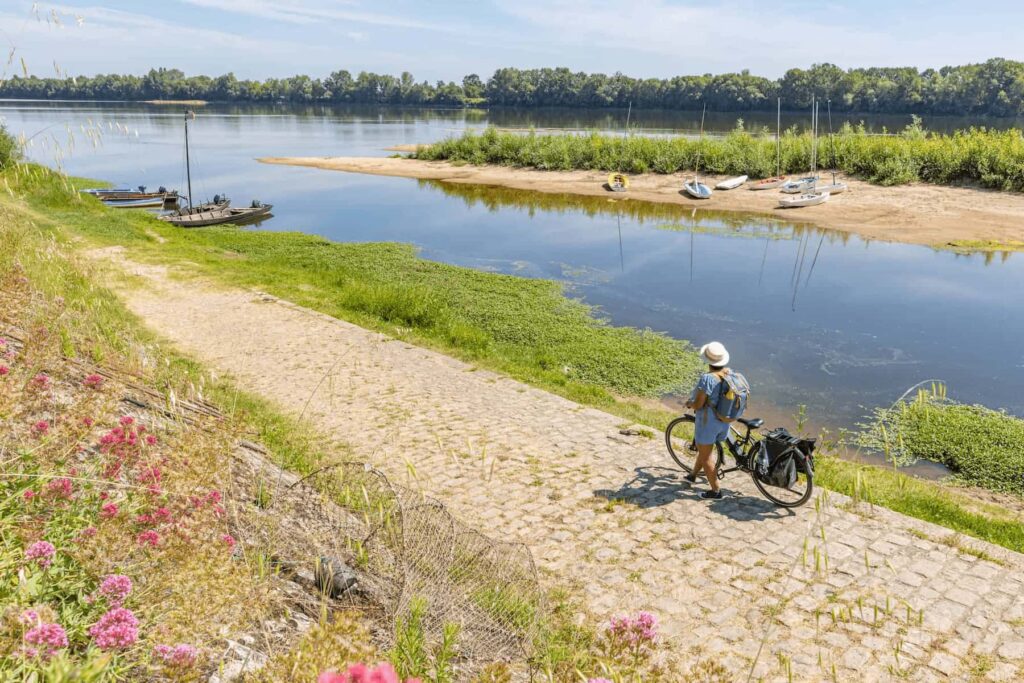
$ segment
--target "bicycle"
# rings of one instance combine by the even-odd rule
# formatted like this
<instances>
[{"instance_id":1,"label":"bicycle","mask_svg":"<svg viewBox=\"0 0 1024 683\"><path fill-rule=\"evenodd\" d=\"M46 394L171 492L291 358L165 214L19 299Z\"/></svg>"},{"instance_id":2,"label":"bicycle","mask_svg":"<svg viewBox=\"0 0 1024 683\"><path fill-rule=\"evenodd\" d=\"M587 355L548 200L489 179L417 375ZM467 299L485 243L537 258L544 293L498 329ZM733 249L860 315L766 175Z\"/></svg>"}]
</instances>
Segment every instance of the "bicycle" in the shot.
<instances>
[{"instance_id":1,"label":"bicycle","mask_svg":"<svg viewBox=\"0 0 1024 683\"><path fill-rule=\"evenodd\" d=\"M725 443L736 464L730 468L725 467L725 449L721 441L715 444L717 453L716 472L719 479L732 472L742 471L750 474L756 487L770 501L784 508L794 508L805 504L812 496L814 475L813 452L815 439L801 439L784 433L789 439L778 442L783 448L774 448L778 452L770 453L764 439L755 439L754 432L765 424L761 418L740 418L735 421L746 427L746 433L741 435L739 430L731 424ZM754 464L762 448L766 449L769 470L783 454L790 453L795 460L797 477L791 488L775 487L761 480L764 473L759 474ZM665 440L669 453L676 464L688 474L692 473L691 467L683 460L684 456L691 462L696 458L696 449L691 447L691 441L674 433L676 429L688 423L695 424L695 415L687 414L671 421L665 430Z\"/></svg>"}]
</instances>

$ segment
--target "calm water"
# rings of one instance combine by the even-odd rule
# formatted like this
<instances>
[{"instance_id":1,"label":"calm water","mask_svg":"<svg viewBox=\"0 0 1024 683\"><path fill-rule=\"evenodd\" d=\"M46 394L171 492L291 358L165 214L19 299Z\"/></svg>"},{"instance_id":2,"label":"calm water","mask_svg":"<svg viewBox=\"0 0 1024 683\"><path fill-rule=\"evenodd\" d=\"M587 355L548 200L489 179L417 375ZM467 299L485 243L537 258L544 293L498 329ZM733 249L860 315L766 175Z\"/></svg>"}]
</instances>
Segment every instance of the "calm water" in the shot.
<instances>
[{"instance_id":1,"label":"calm water","mask_svg":"<svg viewBox=\"0 0 1024 683\"><path fill-rule=\"evenodd\" d=\"M350 241L393 240L417 244L425 257L482 269L567 281L575 295L596 306L615 323L656 329L682 339L723 341L755 387L756 409L790 425L798 404L808 404L812 424L836 428L855 424L870 406L890 403L912 384L932 377L947 380L952 397L1024 414L1024 254L963 256L922 247L865 241L767 217L722 216L673 207L555 197L491 189L259 164L254 157L280 155L385 155L388 145L434 141L469 126L591 127L610 120L607 112L499 113L493 118L465 111L207 107L193 126L193 182L197 199L225 191L238 205L256 197L274 204L274 217L261 227L274 230L298 230ZM69 125L75 132L74 152L62 160L66 171L125 185L184 187L181 115L167 108L114 105L0 102L0 115L14 133L36 134L31 152L36 159L54 164L54 139L67 149ZM94 148L79 127L91 120L104 129L103 142ZM689 126L685 117L658 127Z\"/></svg>"}]
</instances>

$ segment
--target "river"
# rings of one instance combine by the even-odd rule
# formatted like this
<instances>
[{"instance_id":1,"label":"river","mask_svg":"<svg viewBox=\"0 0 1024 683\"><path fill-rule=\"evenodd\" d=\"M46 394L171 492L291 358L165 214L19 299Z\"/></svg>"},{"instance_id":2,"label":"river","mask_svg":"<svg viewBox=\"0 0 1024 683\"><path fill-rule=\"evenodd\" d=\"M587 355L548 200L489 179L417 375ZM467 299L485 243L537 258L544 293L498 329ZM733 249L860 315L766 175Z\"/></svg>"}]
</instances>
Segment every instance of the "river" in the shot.
<instances>
[{"instance_id":1,"label":"river","mask_svg":"<svg viewBox=\"0 0 1024 683\"><path fill-rule=\"evenodd\" d=\"M684 208L580 199L256 163L257 156L386 155L389 145L431 142L470 127L614 128L617 113L579 111L486 112L406 109L211 106L200 108L192 130L193 191L198 199L224 192L241 205L256 197L274 205L273 218L260 225L263 229L304 231L343 241L401 241L418 245L424 257L486 270L557 279L616 324L650 328L692 341L722 340L754 386L754 410L790 426L799 405L806 404L811 425L835 429L854 427L872 406L889 404L911 385L933 377L947 381L951 397L1024 415L1024 254L959 254L917 246L867 241L769 217L716 214ZM184 188L181 108L123 104L0 102L0 115L12 132L34 136L29 152L34 159L55 165L58 147L65 171L129 186ZM692 131L694 113L636 113L633 122L659 132ZM733 127L736 116L715 115L708 127L712 133ZM869 125L898 127L899 121L879 118ZM104 131L95 145L82 129ZM940 129L954 125L948 121L925 122Z\"/></svg>"}]
</instances>

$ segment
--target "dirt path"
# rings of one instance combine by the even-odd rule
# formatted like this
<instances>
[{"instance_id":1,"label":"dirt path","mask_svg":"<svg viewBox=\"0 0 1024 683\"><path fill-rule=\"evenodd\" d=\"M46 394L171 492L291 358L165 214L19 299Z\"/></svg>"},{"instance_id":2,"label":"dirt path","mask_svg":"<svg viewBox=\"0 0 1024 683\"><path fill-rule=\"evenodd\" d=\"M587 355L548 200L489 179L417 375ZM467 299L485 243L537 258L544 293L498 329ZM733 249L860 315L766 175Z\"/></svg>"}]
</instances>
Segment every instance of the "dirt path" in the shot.
<instances>
[{"instance_id":1,"label":"dirt path","mask_svg":"<svg viewBox=\"0 0 1024 683\"><path fill-rule=\"evenodd\" d=\"M232 375L241 386L264 396L292 414L304 413L322 432L350 444L359 456L445 501L456 515L490 534L528 543L548 581L580 586L590 608L601 617L643 607L658 614L675 658L690 663L699 644L744 681L763 643L753 679L794 680L889 681L898 668L911 680L968 679L970 670L981 671L980 679L1021 680L1024 664L1024 557L979 542L961 543L982 553L960 550L948 530L882 510L870 510L834 493L793 514L767 505L746 478L731 476L723 482L728 497L712 503L701 501L670 465L660 438L620 435L620 419L446 357L258 293L169 277L166 268L128 263L118 248L95 253L142 277L149 286L125 288L121 293L130 308L152 328L217 371Z\"/></svg>"},{"instance_id":2,"label":"dirt path","mask_svg":"<svg viewBox=\"0 0 1024 683\"><path fill-rule=\"evenodd\" d=\"M259 160L266 163L303 166L358 173L437 180L454 183L490 185L551 193L563 193L675 204L716 210L765 213L779 218L812 223L828 229L859 234L865 238L939 246L962 240L999 243L1015 249L1024 248L1024 194L922 184L884 187L840 176L850 186L850 190L819 206L795 210L776 209L779 193L772 191L754 192L744 188L731 191L716 191L710 200L694 200L681 193L685 174L632 176L629 192L624 195L612 194L603 188L607 174L588 171L543 171L492 166L456 166L446 162L431 162L399 158L321 157L267 157ZM712 185L723 177L708 176L708 184Z\"/></svg>"}]
</instances>

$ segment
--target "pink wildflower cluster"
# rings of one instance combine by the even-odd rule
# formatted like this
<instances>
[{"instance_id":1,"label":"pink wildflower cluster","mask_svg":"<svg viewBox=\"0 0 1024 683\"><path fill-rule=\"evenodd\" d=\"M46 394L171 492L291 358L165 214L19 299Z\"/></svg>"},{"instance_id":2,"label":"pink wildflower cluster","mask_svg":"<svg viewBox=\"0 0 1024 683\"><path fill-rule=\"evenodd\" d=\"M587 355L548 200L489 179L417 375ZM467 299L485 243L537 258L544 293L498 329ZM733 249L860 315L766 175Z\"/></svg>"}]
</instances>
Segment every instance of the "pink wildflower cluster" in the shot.
<instances>
[{"instance_id":1,"label":"pink wildflower cluster","mask_svg":"<svg viewBox=\"0 0 1024 683\"><path fill-rule=\"evenodd\" d=\"M161 539L159 533L154 530L147 530L140 533L137 537L137 542L142 546L146 546L155 547L159 545Z\"/></svg>"},{"instance_id":2,"label":"pink wildflower cluster","mask_svg":"<svg viewBox=\"0 0 1024 683\"><path fill-rule=\"evenodd\" d=\"M649 612L640 612L635 617L621 616L612 618L607 631L614 642L628 647L632 649L652 645L657 640L657 618Z\"/></svg>"},{"instance_id":3,"label":"pink wildflower cluster","mask_svg":"<svg viewBox=\"0 0 1024 683\"><path fill-rule=\"evenodd\" d=\"M10 369L7 365L0 363L0 377L4 377L10 373Z\"/></svg>"},{"instance_id":4,"label":"pink wildflower cluster","mask_svg":"<svg viewBox=\"0 0 1024 683\"><path fill-rule=\"evenodd\" d=\"M138 637L138 621L132 611L122 607L115 607L103 615L97 623L90 627L88 632L93 639L97 647L103 650L109 650L125 648L129 647L135 643Z\"/></svg>"},{"instance_id":5,"label":"pink wildflower cluster","mask_svg":"<svg viewBox=\"0 0 1024 683\"><path fill-rule=\"evenodd\" d=\"M46 486L46 492L52 497L62 499L71 499L73 492L73 485L71 479L63 477L49 481Z\"/></svg>"},{"instance_id":6,"label":"pink wildflower cluster","mask_svg":"<svg viewBox=\"0 0 1024 683\"><path fill-rule=\"evenodd\" d=\"M119 514L119 508L117 504L113 503L104 503L100 509L100 517L104 519L111 519L115 517Z\"/></svg>"},{"instance_id":7,"label":"pink wildflower cluster","mask_svg":"<svg viewBox=\"0 0 1024 683\"><path fill-rule=\"evenodd\" d=\"M34 423L32 428L33 432L37 437L41 437L46 435L49 431L50 425L46 420L40 420Z\"/></svg>"},{"instance_id":8,"label":"pink wildflower cluster","mask_svg":"<svg viewBox=\"0 0 1024 683\"><path fill-rule=\"evenodd\" d=\"M50 567L53 561L57 549L50 543L46 541L37 541L31 545L26 549L25 556L26 560L34 562L44 569Z\"/></svg>"},{"instance_id":9,"label":"pink wildflower cluster","mask_svg":"<svg viewBox=\"0 0 1024 683\"><path fill-rule=\"evenodd\" d=\"M384 663L372 669L363 664L357 664L350 667L345 673L323 672L318 676L317 683L402 683L395 669L388 663ZM405 683L421 683L420 679L406 679Z\"/></svg>"},{"instance_id":10,"label":"pink wildflower cluster","mask_svg":"<svg viewBox=\"0 0 1024 683\"><path fill-rule=\"evenodd\" d=\"M58 650L68 646L68 640L65 630L61 625L54 623L38 623L25 633L24 638L25 647L23 651L26 656L31 657L39 656L44 659L48 659ZM33 612L36 622L39 616Z\"/></svg>"},{"instance_id":11,"label":"pink wildflower cluster","mask_svg":"<svg viewBox=\"0 0 1024 683\"><path fill-rule=\"evenodd\" d=\"M106 576L101 583L98 592L112 607L121 607L133 588L133 584L131 580L128 576L115 574Z\"/></svg>"},{"instance_id":12,"label":"pink wildflower cluster","mask_svg":"<svg viewBox=\"0 0 1024 683\"><path fill-rule=\"evenodd\" d=\"M93 373L85 377L83 383L87 388L94 389L99 389L104 382L104 378L97 374Z\"/></svg>"},{"instance_id":13,"label":"pink wildflower cluster","mask_svg":"<svg viewBox=\"0 0 1024 683\"><path fill-rule=\"evenodd\" d=\"M209 505L215 515L219 516L224 513L224 509L221 504L222 498L222 494L216 490L212 490L205 496L190 496L190 502L197 511Z\"/></svg>"},{"instance_id":14,"label":"pink wildflower cluster","mask_svg":"<svg viewBox=\"0 0 1024 683\"><path fill-rule=\"evenodd\" d=\"M186 669L192 667L195 663L198 657L198 651L196 647L188 644L179 644L174 646L164 645L159 645L155 646L153 651L154 657L158 659L164 664L173 668L182 669Z\"/></svg>"},{"instance_id":15,"label":"pink wildflower cluster","mask_svg":"<svg viewBox=\"0 0 1024 683\"><path fill-rule=\"evenodd\" d=\"M51 384L51 380L49 376L44 373L38 373L31 381L31 386L36 389L41 390L45 390L49 388Z\"/></svg>"}]
</instances>

